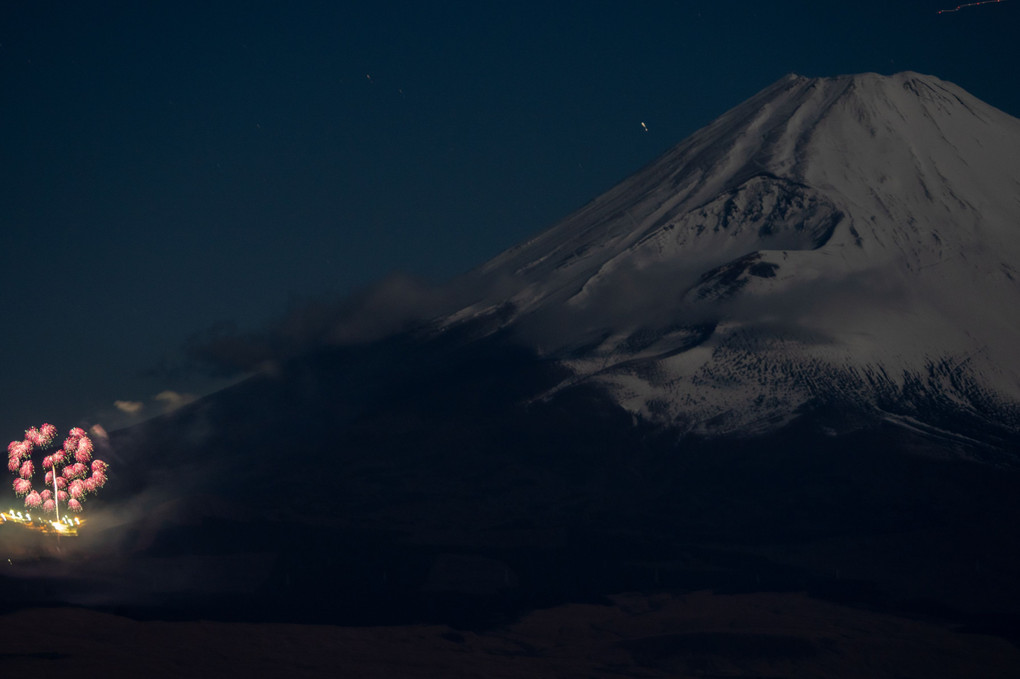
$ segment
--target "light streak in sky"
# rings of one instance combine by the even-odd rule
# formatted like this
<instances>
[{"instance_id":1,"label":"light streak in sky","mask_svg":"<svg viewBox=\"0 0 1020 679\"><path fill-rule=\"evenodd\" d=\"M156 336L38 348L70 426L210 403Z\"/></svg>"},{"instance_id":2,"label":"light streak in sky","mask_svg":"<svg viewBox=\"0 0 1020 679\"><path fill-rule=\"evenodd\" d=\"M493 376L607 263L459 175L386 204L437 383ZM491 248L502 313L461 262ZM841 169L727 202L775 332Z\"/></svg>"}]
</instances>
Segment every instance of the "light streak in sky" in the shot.
<instances>
[{"instance_id":1,"label":"light streak in sky","mask_svg":"<svg viewBox=\"0 0 1020 679\"><path fill-rule=\"evenodd\" d=\"M1003 0L979 0L981 1L967 3L956 6L955 8L949 9L938 10L937 14L952 13L957 12L964 8L997 3L1005 1Z\"/></svg>"}]
</instances>

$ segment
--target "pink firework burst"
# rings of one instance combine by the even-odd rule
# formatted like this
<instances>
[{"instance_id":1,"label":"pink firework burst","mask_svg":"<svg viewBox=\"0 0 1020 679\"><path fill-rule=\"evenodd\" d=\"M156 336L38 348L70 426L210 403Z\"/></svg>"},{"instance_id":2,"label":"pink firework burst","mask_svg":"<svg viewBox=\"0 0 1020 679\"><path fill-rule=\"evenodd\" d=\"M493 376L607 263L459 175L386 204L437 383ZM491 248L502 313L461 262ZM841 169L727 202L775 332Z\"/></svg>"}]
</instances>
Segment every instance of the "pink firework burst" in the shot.
<instances>
[{"instance_id":1,"label":"pink firework burst","mask_svg":"<svg viewBox=\"0 0 1020 679\"><path fill-rule=\"evenodd\" d=\"M13 441L9 444L8 449L9 457L21 459L27 459L33 451L34 445L31 441L26 440L22 441Z\"/></svg>"},{"instance_id":2,"label":"pink firework burst","mask_svg":"<svg viewBox=\"0 0 1020 679\"><path fill-rule=\"evenodd\" d=\"M14 480L13 487L15 493L19 498L29 494L32 490L31 482L25 479L18 478Z\"/></svg>"},{"instance_id":3,"label":"pink firework burst","mask_svg":"<svg viewBox=\"0 0 1020 679\"><path fill-rule=\"evenodd\" d=\"M93 445L90 439L88 437L80 439L75 454L75 458L78 463L87 463L91 460L93 451Z\"/></svg>"},{"instance_id":4,"label":"pink firework burst","mask_svg":"<svg viewBox=\"0 0 1020 679\"><path fill-rule=\"evenodd\" d=\"M54 512L59 516L62 502L72 511L78 512L82 510L82 503L87 494L95 492L106 484L108 464L93 458L94 444L82 428L72 428L60 447L52 449L57 437L57 428L51 424L45 422L42 426L26 429L24 440L11 442L8 446L8 470L18 476L13 483L15 495L25 498L25 506L32 509L41 507L44 512ZM36 469L32 456L35 449L44 453L41 463L45 472L45 486L41 494L33 489L31 479Z\"/></svg>"},{"instance_id":5,"label":"pink firework burst","mask_svg":"<svg viewBox=\"0 0 1020 679\"><path fill-rule=\"evenodd\" d=\"M44 423L39 427L40 437L44 442L39 444L44 447L50 444L57 437L57 428L53 425L49 423Z\"/></svg>"},{"instance_id":6,"label":"pink firework burst","mask_svg":"<svg viewBox=\"0 0 1020 679\"><path fill-rule=\"evenodd\" d=\"M38 428L32 427L25 431L25 440L37 445L42 445L37 441L41 440L41 434Z\"/></svg>"},{"instance_id":7,"label":"pink firework burst","mask_svg":"<svg viewBox=\"0 0 1020 679\"><path fill-rule=\"evenodd\" d=\"M57 432L56 427L49 423L45 423L38 428L32 427L25 431L25 440L29 441L40 448L44 448L50 445L53 441Z\"/></svg>"},{"instance_id":8,"label":"pink firework burst","mask_svg":"<svg viewBox=\"0 0 1020 679\"><path fill-rule=\"evenodd\" d=\"M32 444L26 441L12 441L8 447L8 455L11 462L23 460L29 457Z\"/></svg>"}]
</instances>

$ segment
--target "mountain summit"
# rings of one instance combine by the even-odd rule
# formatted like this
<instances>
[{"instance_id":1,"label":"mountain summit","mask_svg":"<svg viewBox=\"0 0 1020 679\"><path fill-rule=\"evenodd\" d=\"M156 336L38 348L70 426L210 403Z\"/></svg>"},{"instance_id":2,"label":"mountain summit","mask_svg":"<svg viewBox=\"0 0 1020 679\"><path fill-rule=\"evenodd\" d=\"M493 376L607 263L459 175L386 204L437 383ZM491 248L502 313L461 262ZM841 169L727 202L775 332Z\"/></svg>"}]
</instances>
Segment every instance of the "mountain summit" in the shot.
<instances>
[{"instance_id":1,"label":"mountain summit","mask_svg":"<svg viewBox=\"0 0 1020 679\"><path fill-rule=\"evenodd\" d=\"M892 419L910 427L941 428L949 415L981 428L1020 425L1020 355L1016 351L1020 306L1020 121L935 77L906 72L887 77L873 74L810 79L790 74L736 107L636 174L548 230L488 262L469 277L472 288L488 291L441 323L446 326L491 316L573 373L557 389L583 382L608 389L614 400L635 414L705 436L760 432L778 428L807 407L827 405Z\"/></svg>"}]
</instances>

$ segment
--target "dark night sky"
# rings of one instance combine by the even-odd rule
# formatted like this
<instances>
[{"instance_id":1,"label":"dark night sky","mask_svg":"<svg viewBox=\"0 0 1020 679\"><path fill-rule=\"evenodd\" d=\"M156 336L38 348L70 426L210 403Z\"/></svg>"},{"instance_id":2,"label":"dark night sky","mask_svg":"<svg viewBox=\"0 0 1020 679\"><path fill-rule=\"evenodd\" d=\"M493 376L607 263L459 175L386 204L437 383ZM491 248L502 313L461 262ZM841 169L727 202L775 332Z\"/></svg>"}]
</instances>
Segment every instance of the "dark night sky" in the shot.
<instances>
[{"instance_id":1,"label":"dark night sky","mask_svg":"<svg viewBox=\"0 0 1020 679\"><path fill-rule=\"evenodd\" d=\"M112 404L117 400L145 403L135 417L152 416L173 398L154 399L163 390L199 393L215 385L198 374L153 372L152 367L177 361L188 338L224 320L251 329L279 316L297 298L350 292L397 270L438 281L460 274L568 214L733 106L790 71L809 76L912 70L948 79L1012 115L1020 115L1019 0L1008 0L939 15L940 0L833 2L563 2L553 3L293 2L57 2L34 0L0 6L0 201L2 276L2 432L10 439L49 419L61 429L98 422L112 429L130 419Z\"/></svg>"}]
</instances>

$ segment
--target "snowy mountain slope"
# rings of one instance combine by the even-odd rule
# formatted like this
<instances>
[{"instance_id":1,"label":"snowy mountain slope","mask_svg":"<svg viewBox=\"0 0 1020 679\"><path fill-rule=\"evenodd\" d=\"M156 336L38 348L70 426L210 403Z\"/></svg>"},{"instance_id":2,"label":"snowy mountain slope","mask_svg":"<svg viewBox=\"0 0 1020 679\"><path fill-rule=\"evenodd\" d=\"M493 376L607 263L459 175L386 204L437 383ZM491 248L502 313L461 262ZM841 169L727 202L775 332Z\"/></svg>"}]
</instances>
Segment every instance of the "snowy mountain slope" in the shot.
<instances>
[{"instance_id":1,"label":"snowy mountain slope","mask_svg":"<svg viewBox=\"0 0 1020 679\"><path fill-rule=\"evenodd\" d=\"M786 422L801 407L836 402L918 421L949 411L964 413L974 422L1017 429L1020 398L1020 271L1020 122L938 78L908 72L886 77L870 74L821 79L787 76L724 115L639 172L549 230L493 259L474 273L469 285L486 293L442 322L448 325L500 311L500 319L541 352L562 361L575 375L561 387L583 381L604 385L630 411L704 434L761 431Z\"/></svg>"}]
</instances>

